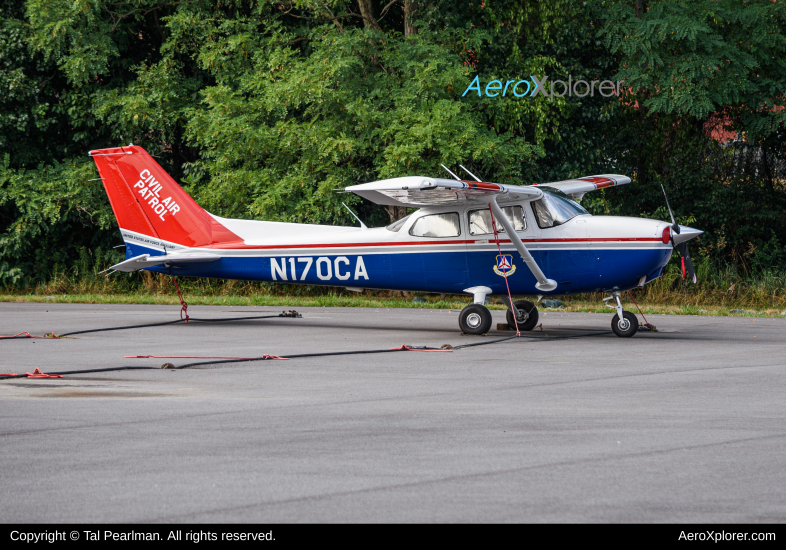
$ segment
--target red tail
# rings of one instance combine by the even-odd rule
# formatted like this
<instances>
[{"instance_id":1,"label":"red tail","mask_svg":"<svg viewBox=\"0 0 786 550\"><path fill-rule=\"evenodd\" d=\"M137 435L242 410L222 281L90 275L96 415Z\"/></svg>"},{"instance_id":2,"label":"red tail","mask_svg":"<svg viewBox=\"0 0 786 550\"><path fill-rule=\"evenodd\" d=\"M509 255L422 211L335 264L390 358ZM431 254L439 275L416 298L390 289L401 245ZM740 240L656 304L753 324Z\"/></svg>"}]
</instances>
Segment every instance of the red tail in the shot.
<instances>
[{"instance_id":1,"label":"red tail","mask_svg":"<svg viewBox=\"0 0 786 550\"><path fill-rule=\"evenodd\" d=\"M195 202L161 167L145 150L137 146L129 146L108 149L96 150L89 153L94 159L120 228L190 247L196 247L243 240L218 222Z\"/></svg>"}]
</instances>

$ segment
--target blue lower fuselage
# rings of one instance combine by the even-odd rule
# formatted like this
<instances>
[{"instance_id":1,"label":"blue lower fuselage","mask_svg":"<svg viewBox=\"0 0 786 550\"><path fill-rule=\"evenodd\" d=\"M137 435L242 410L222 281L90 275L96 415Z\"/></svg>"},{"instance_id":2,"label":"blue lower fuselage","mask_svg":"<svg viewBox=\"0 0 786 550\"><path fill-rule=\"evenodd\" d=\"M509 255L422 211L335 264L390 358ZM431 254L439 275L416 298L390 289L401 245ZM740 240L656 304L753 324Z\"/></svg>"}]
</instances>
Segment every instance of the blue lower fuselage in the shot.
<instances>
[{"instance_id":1,"label":"blue lower fuselage","mask_svg":"<svg viewBox=\"0 0 786 550\"><path fill-rule=\"evenodd\" d=\"M388 247L383 251L367 248L349 251L321 250L310 253L296 248L267 251L262 255L251 250L237 251L232 255L223 255L230 251L222 250L222 257L218 261L172 266L164 265L147 268L152 271L186 277L199 277L342 287L417 291L429 293L460 293L469 287L486 286L492 289L492 294L507 294L506 278L498 274L499 251L495 250L471 250L463 244L454 244L455 251L399 252ZM536 280L511 244L502 245L502 256L508 256L512 267L507 279L511 294L524 295L546 294L563 295L587 292L630 289L660 276L671 255L672 248L659 243L633 248L580 248L531 249L531 254L548 278L554 279L558 285L555 291L544 293L535 288ZM142 254L161 255L162 251L128 242L126 258Z\"/></svg>"}]
</instances>

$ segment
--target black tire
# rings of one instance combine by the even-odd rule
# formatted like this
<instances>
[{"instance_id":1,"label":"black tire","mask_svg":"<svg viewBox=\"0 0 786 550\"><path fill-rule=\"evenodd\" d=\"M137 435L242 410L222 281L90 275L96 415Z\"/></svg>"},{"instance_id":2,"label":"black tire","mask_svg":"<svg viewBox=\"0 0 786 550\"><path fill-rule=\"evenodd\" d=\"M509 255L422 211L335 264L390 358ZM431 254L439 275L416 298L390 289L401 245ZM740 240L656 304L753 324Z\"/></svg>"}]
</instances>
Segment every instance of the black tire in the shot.
<instances>
[{"instance_id":1,"label":"black tire","mask_svg":"<svg viewBox=\"0 0 786 550\"><path fill-rule=\"evenodd\" d=\"M461 311L459 318L459 325L462 331L467 334L478 335L487 333L491 327L492 323L492 317L490 312L485 306L478 304L470 304Z\"/></svg>"},{"instance_id":2,"label":"black tire","mask_svg":"<svg viewBox=\"0 0 786 550\"><path fill-rule=\"evenodd\" d=\"M531 331L537 325L539 316L538 311L534 303L526 300L514 301L515 308L524 314L520 318L516 319L519 331ZM508 324L511 329L515 330L516 326L512 312L509 309L506 314L506 319Z\"/></svg>"},{"instance_id":3,"label":"black tire","mask_svg":"<svg viewBox=\"0 0 786 550\"><path fill-rule=\"evenodd\" d=\"M639 323L637 317L632 313L627 311L623 311L623 319L621 323L619 317L616 313L611 322L612 329L617 336L625 338L632 337L638 330Z\"/></svg>"}]
</instances>

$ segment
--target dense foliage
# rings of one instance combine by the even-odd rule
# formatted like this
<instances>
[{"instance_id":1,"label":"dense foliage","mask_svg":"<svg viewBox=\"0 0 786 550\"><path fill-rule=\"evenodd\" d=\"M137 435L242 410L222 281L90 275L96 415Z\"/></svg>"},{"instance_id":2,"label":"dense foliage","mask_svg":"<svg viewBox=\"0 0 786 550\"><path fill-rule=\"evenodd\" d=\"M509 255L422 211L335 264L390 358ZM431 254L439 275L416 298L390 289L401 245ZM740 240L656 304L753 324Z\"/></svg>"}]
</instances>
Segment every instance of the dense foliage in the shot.
<instances>
[{"instance_id":1,"label":"dense foliage","mask_svg":"<svg viewBox=\"0 0 786 550\"><path fill-rule=\"evenodd\" d=\"M667 218L660 186L667 188L679 219L707 231L694 255L761 271L786 267L786 217L784 99L786 84L786 4L781 0L473 0L469 2L405 0L0 0L0 284L29 285L47 278L52 271L91 261L101 265L121 255L111 247L120 243L114 218L87 150L132 142L143 146L210 211L225 216L287 221L351 224L341 201L354 205L368 223L382 224L402 215L401 209L376 207L334 189L382 178L416 174L441 175L440 164L469 166L490 181L525 183L607 172L631 174L634 184L584 199L593 212ZM552 80L625 80L620 97L489 97L463 93L477 74L482 82L548 76ZM716 139L724 130L738 138L723 145Z\"/></svg>"}]
</instances>

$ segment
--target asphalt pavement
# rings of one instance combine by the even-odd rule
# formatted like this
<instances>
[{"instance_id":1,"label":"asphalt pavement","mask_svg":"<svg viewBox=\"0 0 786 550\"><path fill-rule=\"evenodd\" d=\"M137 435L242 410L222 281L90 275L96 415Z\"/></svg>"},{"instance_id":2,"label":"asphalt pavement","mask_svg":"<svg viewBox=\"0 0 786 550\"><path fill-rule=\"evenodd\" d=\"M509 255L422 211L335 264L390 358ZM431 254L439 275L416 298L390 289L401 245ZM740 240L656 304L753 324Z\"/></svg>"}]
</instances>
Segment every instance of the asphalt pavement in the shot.
<instances>
[{"instance_id":1,"label":"asphalt pavement","mask_svg":"<svg viewBox=\"0 0 786 550\"><path fill-rule=\"evenodd\" d=\"M541 312L542 328L523 338L443 352L408 351L221 364L178 370L161 368L67 375L61 379L0 379L0 522L786 522L786 319L648 315L659 331L622 339L612 335L609 314ZM26 339L0 341L0 372L51 372L133 366L183 365L200 359L130 359L128 355L191 356L277 356L401 347L479 344L511 334L494 331L484 338L460 335L456 310L327 308L303 308L301 317L184 324L84 334L58 340ZM0 334L64 332L177 320L177 306L0 303ZM284 308L191 306L193 317L214 318L278 314ZM494 322L504 322L504 312L496 311Z\"/></svg>"}]
</instances>

